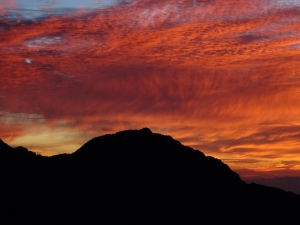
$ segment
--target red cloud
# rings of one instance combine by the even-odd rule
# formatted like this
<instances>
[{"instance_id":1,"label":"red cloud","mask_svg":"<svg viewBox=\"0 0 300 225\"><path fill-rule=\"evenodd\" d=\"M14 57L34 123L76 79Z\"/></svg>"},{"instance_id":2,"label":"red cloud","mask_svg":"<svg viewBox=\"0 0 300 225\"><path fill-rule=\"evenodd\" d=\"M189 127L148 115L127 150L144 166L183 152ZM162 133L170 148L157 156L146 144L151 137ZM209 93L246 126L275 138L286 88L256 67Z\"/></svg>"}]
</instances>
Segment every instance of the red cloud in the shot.
<instances>
[{"instance_id":1,"label":"red cloud","mask_svg":"<svg viewBox=\"0 0 300 225\"><path fill-rule=\"evenodd\" d=\"M249 160L240 163L228 162L233 167L238 169L240 164L247 168L264 170L281 166L279 158L289 160L297 155L300 144L295 129L299 124L299 97L300 72L298 51L293 47L298 40L299 28L299 9L273 7L259 12L265 1L232 1L196 2L195 6L192 1L134 1L134 2L86 13L81 12L60 17L51 17L42 21L23 24L2 21L6 28L1 30L0 55L1 74L0 87L0 111L10 113L40 114L45 118L45 124L54 130L62 124L70 129L92 135L98 135L123 129L139 128L147 126L158 132L169 134L189 145L220 158L242 159ZM28 125L18 124L23 133L28 132ZM1 132L3 137L8 137L10 133ZM267 158L271 159L267 162L263 161Z\"/></svg>"}]
</instances>

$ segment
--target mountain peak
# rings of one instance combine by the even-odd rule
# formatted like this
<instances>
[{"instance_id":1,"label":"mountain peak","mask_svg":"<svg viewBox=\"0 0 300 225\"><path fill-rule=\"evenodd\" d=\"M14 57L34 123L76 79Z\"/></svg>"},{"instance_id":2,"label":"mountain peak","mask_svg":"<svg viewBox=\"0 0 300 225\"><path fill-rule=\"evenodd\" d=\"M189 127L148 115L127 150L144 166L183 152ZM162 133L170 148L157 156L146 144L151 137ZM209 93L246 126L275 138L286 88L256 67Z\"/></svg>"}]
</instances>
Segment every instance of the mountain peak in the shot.
<instances>
[{"instance_id":1,"label":"mountain peak","mask_svg":"<svg viewBox=\"0 0 300 225\"><path fill-rule=\"evenodd\" d=\"M140 131L144 133L147 133L152 134L152 132L149 128L145 127L146 128L142 128Z\"/></svg>"},{"instance_id":2,"label":"mountain peak","mask_svg":"<svg viewBox=\"0 0 300 225\"><path fill-rule=\"evenodd\" d=\"M1 139L0 140L0 150L3 150L6 149L4 150L9 149L12 148Z\"/></svg>"},{"instance_id":3,"label":"mountain peak","mask_svg":"<svg viewBox=\"0 0 300 225\"><path fill-rule=\"evenodd\" d=\"M137 177L153 176L158 177L186 177L184 178L192 177L208 182L214 181L220 184L225 185L232 183L236 184L241 182L239 175L234 172L225 164L220 160L215 159L211 157L206 157L202 152L193 149L187 146L182 145L179 141L175 140L170 136L154 133L148 128L144 128L139 130L127 130L94 138L84 145L73 154L79 164L83 165L91 161L107 170L114 171L123 171L119 174L125 172L128 174L133 174Z\"/></svg>"},{"instance_id":4,"label":"mountain peak","mask_svg":"<svg viewBox=\"0 0 300 225\"><path fill-rule=\"evenodd\" d=\"M63 220L66 224L73 223L111 223L118 224L123 223L136 224L178 223L181 217L183 223L188 223L187 218L194 220L198 224L241 223L240 218L246 218L254 222L261 221L262 215L269 223L273 215L284 215L286 220L290 216L296 219L300 208L300 196L280 190L254 184L249 185L240 180L239 176L220 160L205 155L199 151L183 145L171 137L152 132L148 127L138 130L128 130L93 138L73 154L50 157L42 157L32 154L22 147L8 148L9 155L1 152L0 163L0 179L4 185L0 185L0 207L8 210L4 215L13 215L9 219L10 223L15 217L29 224L37 223L35 219L47 221L52 218L51 225ZM0 144L0 150L6 149L7 144ZM274 217L272 223L277 222L278 218ZM29 218L34 221L25 221Z\"/></svg>"},{"instance_id":5,"label":"mountain peak","mask_svg":"<svg viewBox=\"0 0 300 225\"><path fill-rule=\"evenodd\" d=\"M143 128L138 130L137 129L129 130L125 130L117 132L116 134L129 134L129 133L133 135L135 134L139 134L150 135L154 133L148 128L146 127Z\"/></svg>"}]
</instances>

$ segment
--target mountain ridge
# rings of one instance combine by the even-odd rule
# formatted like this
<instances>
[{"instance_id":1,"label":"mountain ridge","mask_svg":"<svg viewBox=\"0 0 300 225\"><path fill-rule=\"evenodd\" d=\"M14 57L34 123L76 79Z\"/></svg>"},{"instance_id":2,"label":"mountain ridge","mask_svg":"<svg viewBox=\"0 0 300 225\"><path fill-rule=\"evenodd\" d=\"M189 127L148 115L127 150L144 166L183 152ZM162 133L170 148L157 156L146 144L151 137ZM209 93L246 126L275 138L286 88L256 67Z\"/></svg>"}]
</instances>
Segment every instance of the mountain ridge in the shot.
<instances>
[{"instance_id":1,"label":"mountain ridge","mask_svg":"<svg viewBox=\"0 0 300 225\"><path fill-rule=\"evenodd\" d=\"M148 127L140 130L128 130L93 138L76 151L70 154L63 154L47 157L38 155L22 147L12 148L0 140L0 178L4 185L0 186L0 206L4 206L6 218L10 221L36 223L40 221L52 223L79 223L96 221L106 223L130 223L157 224L190 220L197 223L205 221L210 223L231 222L239 223L241 221L231 213L246 217L251 213L252 217L247 219L254 222L262 217L267 221L277 221L279 215L292 219L296 218L297 213L300 208L300 196L295 194L253 183L247 184L241 180L238 174L233 171L222 161L210 156L205 156L202 152L183 145L169 136L153 133ZM8 151L1 151L3 148L9 148Z\"/></svg>"}]
</instances>

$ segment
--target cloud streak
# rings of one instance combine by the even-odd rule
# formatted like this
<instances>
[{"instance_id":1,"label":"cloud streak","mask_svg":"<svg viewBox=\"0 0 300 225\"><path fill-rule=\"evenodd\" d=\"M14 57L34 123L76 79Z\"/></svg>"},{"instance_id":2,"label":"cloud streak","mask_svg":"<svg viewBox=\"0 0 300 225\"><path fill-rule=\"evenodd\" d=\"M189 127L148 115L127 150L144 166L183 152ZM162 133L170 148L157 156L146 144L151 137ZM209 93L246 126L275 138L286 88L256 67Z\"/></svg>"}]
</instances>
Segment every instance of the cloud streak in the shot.
<instances>
[{"instance_id":1,"label":"cloud streak","mask_svg":"<svg viewBox=\"0 0 300 225\"><path fill-rule=\"evenodd\" d=\"M45 121L40 125L31 120L32 126L46 126L49 133L54 132L64 120L66 129L89 137L124 129L140 128L146 126L157 132L169 134L186 144L222 159L235 169L247 168L263 171L281 168L282 161L298 160L300 113L299 94L300 74L298 49L300 30L299 22L300 8L294 0L287 3L280 1L192 1L176 0L165 2L150 0L128 2L90 11L75 12L61 16L52 16L43 20L24 23L12 22L6 19L1 19L0 63L2 76L0 82L0 111L13 115L28 114L42 115ZM21 118L12 125L18 128L15 135L5 129L1 130L0 136L16 142L28 132L28 126L22 125ZM298 169L297 163L288 169Z\"/></svg>"}]
</instances>

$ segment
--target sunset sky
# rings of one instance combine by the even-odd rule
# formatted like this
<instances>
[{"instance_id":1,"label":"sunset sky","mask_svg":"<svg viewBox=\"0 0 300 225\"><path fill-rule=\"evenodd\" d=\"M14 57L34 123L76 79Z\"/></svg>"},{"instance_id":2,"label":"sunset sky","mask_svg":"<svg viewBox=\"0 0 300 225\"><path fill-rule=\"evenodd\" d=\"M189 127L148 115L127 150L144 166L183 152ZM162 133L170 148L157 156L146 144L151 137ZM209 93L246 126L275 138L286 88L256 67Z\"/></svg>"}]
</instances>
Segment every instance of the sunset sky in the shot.
<instances>
[{"instance_id":1,"label":"sunset sky","mask_svg":"<svg viewBox=\"0 0 300 225\"><path fill-rule=\"evenodd\" d=\"M11 146L23 146L42 155L50 155L73 152L93 137L122 130L149 127L153 132L170 135L184 144L220 159L243 176L259 175L264 176L300 176L300 0L90 0L0 0L0 138Z\"/></svg>"}]
</instances>

